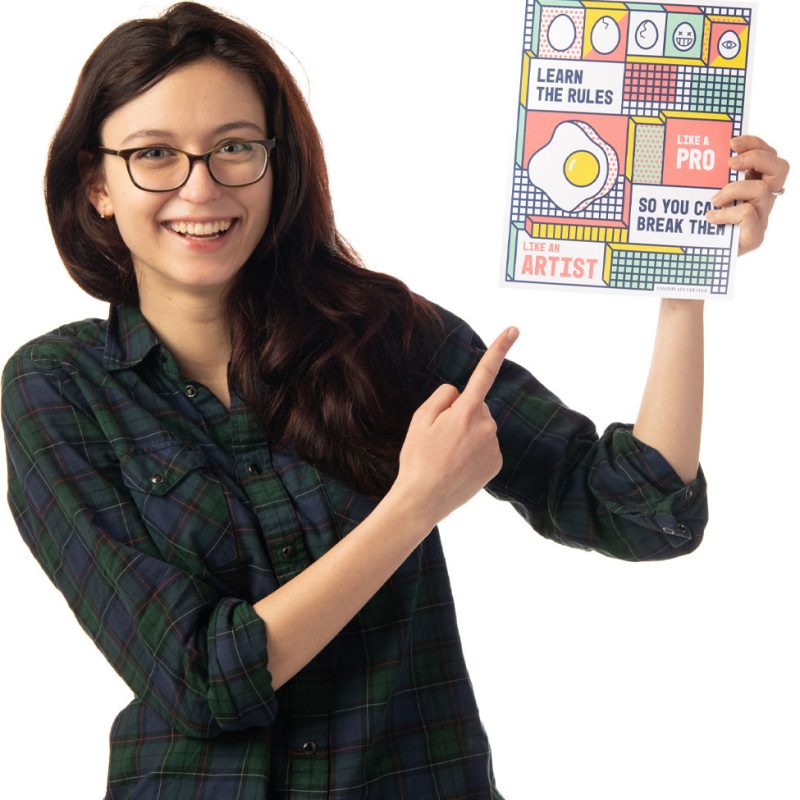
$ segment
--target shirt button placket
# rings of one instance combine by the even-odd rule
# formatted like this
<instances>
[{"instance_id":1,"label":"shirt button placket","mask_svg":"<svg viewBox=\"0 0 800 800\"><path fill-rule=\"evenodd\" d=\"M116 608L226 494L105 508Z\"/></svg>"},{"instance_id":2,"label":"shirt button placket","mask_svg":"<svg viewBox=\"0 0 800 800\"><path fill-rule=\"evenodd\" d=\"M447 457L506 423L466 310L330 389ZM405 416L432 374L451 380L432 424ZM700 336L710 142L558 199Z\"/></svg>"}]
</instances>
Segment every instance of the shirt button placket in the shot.
<instances>
[{"instance_id":1,"label":"shirt button placket","mask_svg":"<svg viewBox=\"0 0 800 800\"><path fill-rule=\"evenodd\" d=\"M242 456L242 465L248 479L243 483L259 518L275 574L279 584L285 583L306 565L302 556L305 550L301 542L301 525L297 517L293 504L279 478L273 474L269 460L265 468L251 454Z\"/></svg>"}]
</instances>

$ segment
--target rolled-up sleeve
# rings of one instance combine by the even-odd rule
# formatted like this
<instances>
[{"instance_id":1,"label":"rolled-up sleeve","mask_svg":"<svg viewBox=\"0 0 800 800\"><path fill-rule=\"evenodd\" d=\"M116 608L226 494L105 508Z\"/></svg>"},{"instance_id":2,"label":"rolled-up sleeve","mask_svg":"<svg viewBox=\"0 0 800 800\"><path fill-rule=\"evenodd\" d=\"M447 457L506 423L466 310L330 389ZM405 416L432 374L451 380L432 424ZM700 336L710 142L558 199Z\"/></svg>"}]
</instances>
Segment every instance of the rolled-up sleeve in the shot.
<instances>
[{"instance_id":1,"label":"rolled-up sleeve","mask_svg":"<svg viewBox=\"0 0 800 800\"><path fill-rule=\"evenodd\" d=\"M135 694L178 732L197 738L211 737L226 731L269 725L276 717L277 705L268 669L265 625L250 603L240 598L225 596L207 580L163 560L120 477L116 454L90 411L71 400L69 372L17 354L3 372L2 411L8 462L10 506L23 538L55 586L61 591L84 630Z\"/></svg>"},{"instance_id":2,"label":"rolled-up sleeve","mask_svg":"<svg viewBox=\"0 0 800 800\"><path fill-rule=\"evenodd\" d=\"M693 551L701 541L708 518L706 482L702 471L687 485L658 451L633 437L632 426L614 422L600 436L591 420L566 406L521 366L506 360L486 400L497 426L504 467L486 488L495 497L509 501L537 532L558 542L628 560L663 560ZM433 363L436 379L462 389L487 346L466 323L441 308L446 337Z\"/></svg>"}]
</instances>

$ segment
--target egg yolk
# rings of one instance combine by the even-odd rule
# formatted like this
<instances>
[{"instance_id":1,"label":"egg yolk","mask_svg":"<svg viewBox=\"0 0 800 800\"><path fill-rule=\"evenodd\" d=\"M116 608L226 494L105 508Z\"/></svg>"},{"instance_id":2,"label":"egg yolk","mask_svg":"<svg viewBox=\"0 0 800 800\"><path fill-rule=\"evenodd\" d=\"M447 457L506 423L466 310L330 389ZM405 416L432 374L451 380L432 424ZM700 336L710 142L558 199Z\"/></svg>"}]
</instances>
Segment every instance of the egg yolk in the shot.
<instances>
[{"instance_id":1,"label":"egg yolk","mask_svg":"<svg viewBox=\"0 0 800 800\"><path fill-rule=\"evenodd\" d=\"M600 167L597 157L593 154L584 150L579 150L571 153L566 159L564 163L564 172L565 176L570 183L576 186L583 187L590 185L595 181L599 173Z\"/></svg>"}]
</instances>

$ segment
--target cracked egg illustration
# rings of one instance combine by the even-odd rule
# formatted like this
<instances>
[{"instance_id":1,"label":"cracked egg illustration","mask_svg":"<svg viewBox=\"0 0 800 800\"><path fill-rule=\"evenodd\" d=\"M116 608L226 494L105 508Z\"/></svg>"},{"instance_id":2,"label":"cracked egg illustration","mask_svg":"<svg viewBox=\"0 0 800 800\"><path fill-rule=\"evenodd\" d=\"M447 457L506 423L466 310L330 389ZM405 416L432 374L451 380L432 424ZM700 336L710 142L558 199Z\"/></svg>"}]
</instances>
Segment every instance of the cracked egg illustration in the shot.
<instances>
[{"instance_id":1,"label":"cracked egg illustration","mask_svg":"<svg viewBox=\"0 0 800 800\"><path fill-rule=\"evenodd\" d=\"M607 194L615 186L619 172L619 162L614 150L589 124L579 121L565 121L556 126L549 141L531 156L528 166L528 175L531 182L545 193L560 208L566 211L581 211L597 199Z\"/></svg>"}]
</instances>

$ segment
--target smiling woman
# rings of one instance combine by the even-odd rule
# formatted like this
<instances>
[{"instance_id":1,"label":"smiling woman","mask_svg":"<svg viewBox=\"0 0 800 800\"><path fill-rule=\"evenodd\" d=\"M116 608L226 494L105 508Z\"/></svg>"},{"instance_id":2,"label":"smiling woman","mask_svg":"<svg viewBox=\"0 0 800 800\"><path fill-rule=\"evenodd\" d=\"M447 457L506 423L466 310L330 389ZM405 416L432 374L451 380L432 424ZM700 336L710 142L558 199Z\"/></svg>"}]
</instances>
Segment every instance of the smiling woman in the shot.
<instances>
[{"instance_id":1,"label":"smiling woman","mask_svg":"<svg viewBox=\"0 0 800 800\"><path fill-rule=\"evenodd\" d=\"M111 32L88 59L51 147L45 195L53 234L65 265L82 289L110 304L108 317L66 324L17 349L3 372L3 422L8 453L10 505L22 537L85 631L134 695L111 726L106 798L232 799L283 798L498 800L492 755L464 658L438 523L482 489L509 503L541 534L557 542L631 561L668 559L692 552L701 542L707 518L705 478L698 464L702 386L702 304L674 301L663 305L652 368L637 426L614 423L600 436L588 418L566 406L523 368L505 359L518 333L509 327L488 348L464 321L412 292L398 280L366 269L335 227L320 139L298 87L272 48L250 28L196 3L179 3L157 18L129 21ZM742 213L742 241L757 241L767 223L766 182L779 189L786 166L764 142L746 136L740 152L754 174L743 202L720 213ZM475 593L484 594L487 568L473 570ZM528 635L528 614L508 618Z\"/></svg>"},{"instance_id":2,"label":"smiling woman","mask_svg":"<svg viewBox=\"0 0 800 800\"><path fill-rule=\"evenodd\" d=\"M263 144L244 141L249 135L267 139L267 123L264 104L253 83L244 73L210 57L173 70L167 76L111 113L99 129L105 159L96 165L87 190L92 203L102 218L115 217L117 229L131 256L142 311L147 318L165 319L186 291L191 290L197 303L220 303L224 291L264 235L270 214L273 186L272 173L266 173L268 151ZM206 158L188 157L180 149L206 152ZM132 191L131 181L142 191ZM148 130L138 130L144 121ZM133 150L114 149L135 146Z\"/></svg>"}]
</instances>

